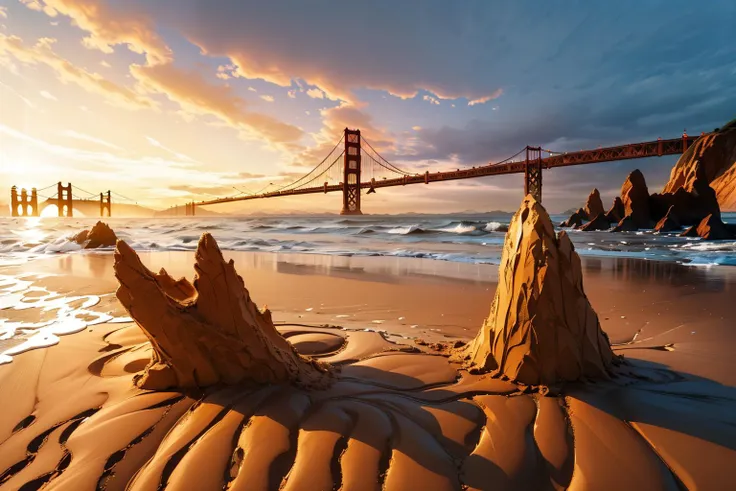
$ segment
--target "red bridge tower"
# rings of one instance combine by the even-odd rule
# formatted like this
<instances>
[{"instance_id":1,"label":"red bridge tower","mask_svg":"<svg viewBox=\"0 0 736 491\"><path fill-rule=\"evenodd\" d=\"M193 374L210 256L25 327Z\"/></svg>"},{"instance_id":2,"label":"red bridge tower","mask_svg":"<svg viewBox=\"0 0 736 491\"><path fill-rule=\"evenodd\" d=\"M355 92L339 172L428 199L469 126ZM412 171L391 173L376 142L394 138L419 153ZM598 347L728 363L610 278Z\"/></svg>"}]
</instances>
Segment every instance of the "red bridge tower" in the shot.
<instances>
[{"instance_id":1,"label":"red bridge tower","mask_svg":"<svg viewBox=\"0 0 736 491\"><path fill-rule=\"evenodd\" d=\"M350 130L345 127L344 134L344 162L343 185L343 207L341 211L341 215L362 215L360 203L361 161L361 143L360 130Z\"/></svg>"}]
</instances>

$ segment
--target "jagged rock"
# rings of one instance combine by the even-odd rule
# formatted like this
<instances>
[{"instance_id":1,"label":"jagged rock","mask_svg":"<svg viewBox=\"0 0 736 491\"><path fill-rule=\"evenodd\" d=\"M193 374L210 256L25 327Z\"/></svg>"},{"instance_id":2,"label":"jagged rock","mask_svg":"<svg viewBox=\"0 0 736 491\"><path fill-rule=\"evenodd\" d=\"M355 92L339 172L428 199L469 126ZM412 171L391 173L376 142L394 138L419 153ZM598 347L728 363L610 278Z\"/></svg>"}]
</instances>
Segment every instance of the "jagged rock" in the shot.
<instances>
[{"instance_id":1,"label":"jagged rock","mask_svg":"<svg viewBox=\"0 0 736 491\"><path fill-rule=\"evenodd\" d=\"M631 217L630 222L634 224L637 228L650 228L652 224L650 217L649 202L649 194L645 179L642 173L637 169L629 174L621 189L621 197L624 207L624 217Z\"/></svg>"},{"instance_id":2,"label":"jagged rock","mask_svg":"<svg viewBox=\"0 0 736 491\"><path fill-rule=\"evenodd\" d=\"M134 378L135 384L144 389L162 390L170 388L198 388L219 384L234 384L244 382L263 384L291 383L306 388L323 388L330 384L333 377L332 369L327 365L300 355L275 328L269 310L259 311L231 261L225 261L213 237L206 233L200 239L195 257L195 278L193 284L185 279L175 280L162 269L157 275L143 265L135 252L124 241L117 241L114 269L120 285L115 295L150 340L153 349L152 358L145 371Z\"/></svg>"},{"instance_id":3,"label":"jagged rock","mask_svg":"<svg viewBox=\"0 0 736 491\"><path fill-rule=\"evenodd\" d=\"M665 216L657 223L655 227L655 231L662 232L669 232L682 229L682 227L674 211L674 206L671 206Z\"/></svg>"},{"instance_id":4,"label":"jagged rock","mask_svg":"<svg viewBox=\"0 0 736 491\"><path fill-rule=\"evenodd\" d=\"M607 220L611 223L616 223L620 222L625 215L625 208L620 196L615 196L612 206L605 215Z\"/></svg>"},{"instance_id":5,"label":"jagged rock","mask_svg":"<svg viewBox=\"0 0 736 491\"><path fill-rule=\"evenodd\" d=\"M670 192L650 196L650 206L653 219L660 219L670 207L674 206L674 211L682 225L697 225L707 216L712 214L720 220L720 209L716 193L708 183L704 166L697 159L687 170L687 175L681 176L685 179L681 186Z\"/></svg>"},{"instance_id":6,"label":"jagged rock","mask_svg":"<svg viewBox=\"0 0 736 491\"><path fill-rule=\"evenodd\" d=\"M735 237L731 230L722 222L720 218L713 215L707 215L697 226L693 225L681 234L681 236L690 237L699 237L711 240L723 240L732 239Z\"/></svg>"},{"instance_id":7,"label":"jagged rock","mask_svg":"<svg viewBox=\"0 0 736 491\"><path fill-rule=\"evenodd\" d=\"M102 247L116 246L117 237L114 231L104 222L98 221L92 228L91 230L84 230L75 236L74 236L72 240L79 244L84 244L84 248L87 249Z\"/></svg>"},{"instance_id":8,"label":"jagged rock","mask_svg":"<svg viewBox=\"0 0 736 491\"><path fill-rule=\"evenodd\" d=\"M625 216L615 227L610 230L612 232L626 232L637 231L638 227L631 216Z\"/></svg>"},{"instance_id":9,"label":"jagged rock","mask_svg":"<svg viewBox=\"0 0 736 491\"><path fill-rule=\"evenodd\" d=\"M679 189L686 186L696 164L702 168L705 181L713 188L720 208L727 210L736 210L736 119L719 131L705 135L696 140L680 158L673 168L668 182L663 189L663 193L674 193Z\"/></svg>"},{"instance_id":10,"label":"jagged rock","mask_svg":"<svg viewBox=\"0 0 736 491\"><path fill-rule=\"evenodd\" d=\"M503 248L498 285L489 316L477 336L459 355L476 370L497 372L523 384L534 385L593 378L606 378L609 369L617 360L583 289L581 262L568 235L563 231L556 236L547 211L528 194L513 218Z\"/></svg>"},{"instance_id":11,"label":"jagged rock","mask_svg":"<svg viewBox=\"0 0 736 491\"><path fill-rule=\"evenodd\" d=\"M611 225L604 213L599 213L595 218L586 224L581 227L580 230L587 231L609 230L611 227Z\"/></svg>"},{"instance_id":12,"label":"jagged rock","mask_svg":"<svg viewBox=\"0 0 736 491\"><path fill-rule=\"evenodd\" d=\"M601 214L605 214L605 210L598 189L595 187L588 197L585 204L584 209L588 218L592 220L596 217Z\"/></svg>"},{"instance_id":13,"label":"jagged rock","mask_svg":"<svg viewBox=\"0 0 736 491\"><path fill-rule=\"evenodd\" d=\"M566 220L560 223L560 227L565 227L576 228L581 227L584 221L588 220L588 216L584 209L580 208L575 212Z\"/></svg>"}]
</instances>

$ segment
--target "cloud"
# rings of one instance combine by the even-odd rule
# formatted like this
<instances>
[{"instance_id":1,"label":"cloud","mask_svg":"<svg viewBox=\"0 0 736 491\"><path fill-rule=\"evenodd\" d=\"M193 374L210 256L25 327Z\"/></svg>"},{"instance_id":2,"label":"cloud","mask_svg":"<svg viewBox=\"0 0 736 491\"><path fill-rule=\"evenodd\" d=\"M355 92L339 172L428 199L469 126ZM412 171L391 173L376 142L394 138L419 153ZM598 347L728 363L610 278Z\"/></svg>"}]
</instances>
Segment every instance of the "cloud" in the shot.
<instances>
[{"instance_id":1,"label":"cloud","mask_svg":"<svg viewBox=\"0 0 736 491\"><path fill-rule=\"evenodd\" d=\"M321 99L325 98L325 94L322 90L315 88L314 88L307 90L306 93L309 97L317 99Z\"/></svg>"},{"instance_id":2,"label":"cloud","mask_svg":"<svg viewBox=\"0 0 736 491\"><path fill-rule=\"evenodd\" d=\"M432 96L428 95L424 95L422 99L434 105L439 105L440 103L440 101L436 98Z\"/></svg>"},{"instance_id":3,"label":"cloud","mask_svg":"<svg viewBox=\"0 0 736 491\"><path fill-rule=\"evenodd\" d=\"M46 90L43 90L38 93L43 97L43 98L54 101L58 101L58 98L57 98Z\"/></svg>"},{"instance_id":4,"label":"cloud","mask_svg":"<svg viewBox=\"0 0 736 491\"><path fill-rule=\"evenodd\" d=\"M293 99L296 98L296 91L294 90L289 90L287 93L288 97Z\"/></svg>"},{"instance_id":5,"label":"cloud","mask_svg":"<svg viewBox=\"0 0 736 491\"><path fill-rule=\"evenodd\" d=\"M41 11L52 17L60 14L71 18L76 26L90 34L83 39L83 45L88 48L100 50L105 53L112 53L114 45L125 45L133 52L146 55L147 63L156 64L169 62L172 57L171 50L158 35L150 18L129 8L118 9L113 7L107 2L103 0L21 0L28 8Z\"/></svg>"},{"instance_id":6,"label":"cloud","mask_svg":"<svg viewBox=\"0 0 736 491\"><path fill-rule=\"evenodd\" d=\"M29 65L36 65L41 64L50 67L61 81L65 83L73 83L88 91L105 97L107 101L116 105L130 109L155 108L154 102L147 98L129 89L114 83L95 73L89 72L76 66L53 51L52 47L56 40L51 38L40 38L34 46L26 46L20 37L0 34L0 55L11 55L20 62Z\"/></svg>"},{"instance_id":7,"label":"cloud","mask_svg":"<svg viewBox=\"0 0 736 491\"><path fill-rule=\"evenodd\" d=\"M42 0L20 0L20 2L30 9L36 11L43 12L51 17L55 17L57 14L56 10L53 8L44 4Z\"/></svg>"},{"instance_id":8,"label":"cloud","mask_svg":"<svg viewBox=\"0 0 736 491\"><path fill-rule=\"evenodd\" d=\"M494 72L478 69L490 58L497 56L495 52L480 56L457 55L466 51L465 42L485 48L489 37L517 36L519 31L491 34L502 26L493 8L448 8L444 2L432 1L422 9L422 15L418 15L415 6L384 1L377 5L352 5L348 8L336 9L326 3L316 5L300 2L285 10L279 5L248 0L222 0L212 9L202 8L201 0L180 0L176 9L166 8L166 2L148 2L144 0L129 0L133 4L145 9L166 25L179 30L209 56L228 57L237 68L234 74L249 79L260 79L288 88L297 80L323 91L328 99L358 102L354 91L365 88L385 91L400 97L411 98L421 91L428 91L440 98L449 99L464 97L475 100L490 96L497 90L503 77ZM360 19L361 28L355 28L355 19ZM367 26L380 26L380 35L376 35L376 29Z\"/></svg>"},{"instance_id":9,"label":"cloud","mask_svg":"<svg viewBox=\"0 0 736 491\"><path fill-rule=\"evenodd\" d=\"M0 18L4 18L7 19L8 17L7 11L7 7L0 6Z\"/></svg>"},{"instance_id":10,"label":"cloud","mask_svg":"<svg viewBox=\"0 0 736 491\"><path fill-rule=\"evenodd\" d=\"M168 99L180 105L185 112L194 115L207 115L214 116L225 122L230 126L252 137L263 138L273 144L293 147L302 136L302 131L296 127L282 122L270 116L250 111L247 102L235 94L232 88L214 85L209 82L197 71L188 71L177 68L172 64L163 65L145 66L135 65L131 66L131 73L148 92L164 94Z\"/></svg>"},{"instance_id":11,"label":"cloud","mask_svg":"<svg viewBox=\"0 0 736 491\"><path fill-rule=\"evenodd\" d=\"M35 109L36 105L31 101L10 86L4 83L0 79L0 86L7 90L20 99L30 108Z\"/></svg>"},{"instance_id":12,"label":"cloud","mask_svg":"<svg viewBox=\"0 0 736 491\"><path fill-rule=\"evenodd\" d=\"M262 95L259 97L265 101L270 102L274 102L274 97L270 95Z\"/></svg>"},{"instance_id":13,"label":"cloud","mask_svg":"<svg viewBox=\"0 0 736 491\"><path fill-rule=\"evenodd\" d=\"M187 155L177 152L169 148L161 143L157 140L151 137L145 136L146 140L153 146L163 150L178 158L178 159L182 161L186 161L194 163L201 164Z\"/></svg>"},{"instance_id":14,"label":"cloud","mask_svg":"<svg viewBox=\"0 0 736 491\"><path fill-rule=\"evenodd\" d=\"M60 133L66 137L82 141L93 143L109 148L117 150L124 150L118 146L108 142L102 139L94 137L90 135L82 133L72 130L65 130Z\"/></svg>"},{"instance_id":15,"label":"cloud","mask_svg":"<svg viewBox=\"0 0 736 491\"><path fill-rule=\"evenodd\" d=\"M485 103L492 100L499 98L503 93L503 89L499 88L495 92L488 96L477 99L471 100L468 102L468 106L472 106Z\"/></svg>"}]
</instances>

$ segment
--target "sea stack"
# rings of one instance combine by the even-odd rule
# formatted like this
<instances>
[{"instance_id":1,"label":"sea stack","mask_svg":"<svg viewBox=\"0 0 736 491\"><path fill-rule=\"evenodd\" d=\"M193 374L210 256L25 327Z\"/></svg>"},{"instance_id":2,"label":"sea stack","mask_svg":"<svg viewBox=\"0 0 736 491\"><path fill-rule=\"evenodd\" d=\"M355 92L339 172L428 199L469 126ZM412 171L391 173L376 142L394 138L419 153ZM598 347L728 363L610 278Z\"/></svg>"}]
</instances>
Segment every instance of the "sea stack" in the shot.
<instances>
[{"instance_id":1,"label":"sea stack","mask_svg":"<svg viewBox=\"0 0 736 491\"><path fill-rule=\"evenodd\" d=\"M244 383L269 384L291 383L304 388L325 388L333 379L333 371L328 365L300 355L275 328L268 310L260 311L252 300L243 280L236 272L233 261L226 262L214 238L206 232L199 241L195 257L195 278L193 284L184 278L176 280L162 270L156 275L144 266L135 252L123 240L116 243L114 270L120 285L116 293L120 302L149 339L153 348L152 359L143 373L136 376L134 381L140 388L158 390L173 388L197 389L213 385Z\"/></svg>"},{"instance_id":2,"label":"sea stack","mask_svg":"<svg viewBox=\"0 0 736 491\"><path fill-rule=\"evenodd\" d=\"M483 371L495 371L525 385L549 385L565 381L606 378L615 359L608 337L602 330L597 316L584 293L581 262L568 235L563 231L556 235L547 211L529 194L511 221L504 245L499 272L499 282L489 316L475 339L470 343L463 354L467 363Z\"/></svg>"},{"instance_id":3,"label":"sea stack","mask_svg":"<svg viewBox=\"0 0 736 491\"><path fill-rule=\"evenodd\" d=\"M72 240L79 244L84 244L84 249L89 249L101 247L111 247L116 245L117 237L114 231L105 223L99 220L90 230L85 230L74 236Z\"/></svg>"}]
</instances>

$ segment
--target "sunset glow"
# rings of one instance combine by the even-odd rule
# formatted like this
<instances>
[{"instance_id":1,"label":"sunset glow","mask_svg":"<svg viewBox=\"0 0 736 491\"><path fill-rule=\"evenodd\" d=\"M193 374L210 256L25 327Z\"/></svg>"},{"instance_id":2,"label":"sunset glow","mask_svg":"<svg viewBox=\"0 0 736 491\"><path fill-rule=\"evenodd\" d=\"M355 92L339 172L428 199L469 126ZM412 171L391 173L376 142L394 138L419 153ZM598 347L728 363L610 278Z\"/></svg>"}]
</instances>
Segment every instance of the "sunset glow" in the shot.
<instances>
[{"instance_id":1,"label":"sunset glow","mask_svg":"<svg viewBox=\"0 0 736 491\"><path fill-rule=\"evenodd\" d=\"M712 80L733 78L734 57L711 60L701 50L724 44L729 29L718 20L729 17L692 4L647 15L652 6L635 6L629 18L609 17L609 6L600 6L586 21L576 9L536 5L536 18L546 19L530 30L521 4L500 12L486 4L472 14L460 10L448 16L436 4L420 16L411 6L390 6L395 23L385 25L377 7L359 9L362 27L345 32L341 10L295 5L288 9L245 2L223 2L207 8L199 1L161 2L102 0L1 0L0 7L0 187L20 186L32 175L40 188L63 180L95 193L111 189L154 209L267 188L276 189L309 172L330 151L345 127L358 128L388 160L411 173L466 168L504 159L529 144L565 151L679 135L685 127L692 132L708 131L728 118L735 98L731 92L710 92L689 74L707 70ZM472 181L453 181L422 189L384 190L366 202L366 212L512 209L520 197L518 175ZM612 183L600 192L608 200L635 164L622 163L575 173L563 169L547 177L556 186L547 203L555 210L573 206L569 194L590 188L602 171ZM283 211L338 211L339 195L270 200L219 206L220 212ZM712 27L691 39L657 27L671 24L682 16ZM665 183L672 158L648 164L648 176L656 186ZM521 31L532 32L525 42L510 41ZM661 102L678 98L678 103L660 111ZM452 34L462 26L467 44ZM593 63L599 52L606 53L606 63ZM384 26L378 38L370 23ZM631 22L630 18L649 18L646 23Z\"/></svg>"}]
</instances>

